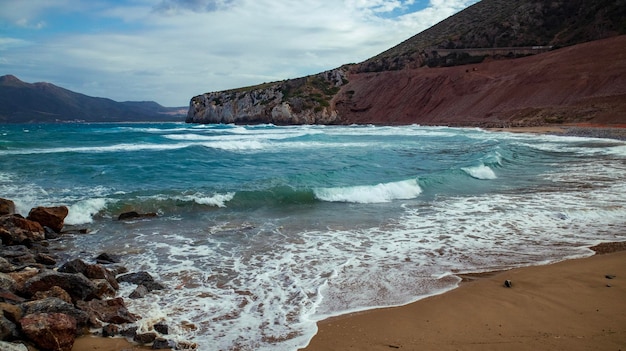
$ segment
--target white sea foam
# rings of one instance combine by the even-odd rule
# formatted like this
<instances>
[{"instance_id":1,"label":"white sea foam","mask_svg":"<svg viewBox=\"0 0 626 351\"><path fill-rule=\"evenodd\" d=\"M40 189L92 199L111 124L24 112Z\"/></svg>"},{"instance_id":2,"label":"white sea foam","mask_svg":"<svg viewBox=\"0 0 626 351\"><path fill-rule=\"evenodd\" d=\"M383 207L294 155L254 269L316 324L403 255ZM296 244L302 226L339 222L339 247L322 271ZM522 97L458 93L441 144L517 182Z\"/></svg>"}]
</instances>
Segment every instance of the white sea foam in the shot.
<instances>
[{"instance_id":1,"label":"white sea foam","mask_svg":"<svg viewBox=\"0 0 626 351\"><path fill-rule=\"evenodd\" d=\"M217 149L229 151L239 151L258 150L262 150L266 148L266 144L255 140L249 140L247 141L232 141L210 142L204 142L200 144L205 147L213 149Z\"/></svg>"},{"instance_id":2,"label":"white sea foam","mask_svg":"<svg viewBox=\"0 0 626 351\"><path fill-rule=\"evenodd\" d=\"M462 170L472 177L478 179L483 180L487 180L496 179L497 177L494 171L489 167L485 165L478 165L480 166L472 167L467 167L461 168Z\"/></svg>"},{"instance_id":3,"label":"white sea foam","mask_svg":"<svg viewBox=\"0 0 626 351\"><path fill-rule=\"evenodd\" d=\"M196 194L177 197L175 198L184 201L192 201L202 205L206 205L220 207L226 207L226 203L230 201L234 198L235 194L234 192L231 192L223 194L216 194L207 196L207 195L200 193L196 193Z\"/></svg>"},{"instance_id":4,"label":"white sea foam","mask_svg":"<svg viewBox=\"0 0 626 351\"><path fill-rule=\"evenodd\" d=\"M417 197L422 191L415 178L410 180L388 183L381 183L376 185L370 186L335 187L331 188L315 188L314 193L317 198L323 201L336 202L367 203L381 203L404 199L412 199Z\"/></svg>"},{"instance_id":5,"label":"white sea foam","mask_svg":"<svg viewBox=\"0 0 626 351\"><path fill-rule=\"evenodd\" d=\"M194 145L190 143L162 144L156 144L144 143L130 144L122 143L124 144L119 144L104 146L78 147L63 147L42 149L38 148L28 149L6 150L0 150L0 155L11 155L34 154L69 153L67 152L86 153L95 153L118 152L141 151L151 151L172 150L185 148Z\"/></svg>"},{"instance_id":6,"label":"white sea foam","mask_svg":"<svg viewBox=\"0 0 626 351\"><path fill-rule=\"evenodd\" d=\"M107 200L104 198L94 198L77 202L69 207L69 211L68 215L65 220L65 223L71 225L77 225L91 223L93 222L93 216L101 211L105 208L107 204Z\"/></svg>"}]
</instances>

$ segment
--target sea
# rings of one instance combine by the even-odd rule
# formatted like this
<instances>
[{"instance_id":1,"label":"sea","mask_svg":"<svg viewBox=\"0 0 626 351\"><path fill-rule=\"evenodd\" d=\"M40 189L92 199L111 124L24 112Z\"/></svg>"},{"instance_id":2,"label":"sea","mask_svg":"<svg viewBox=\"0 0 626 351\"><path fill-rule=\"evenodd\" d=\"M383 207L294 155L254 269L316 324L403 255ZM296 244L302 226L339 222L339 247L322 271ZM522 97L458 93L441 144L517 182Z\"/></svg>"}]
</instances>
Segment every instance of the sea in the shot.
<instances>
[{"instance_id":1,"label":"sea","mask_svg":"<svg viewBox=\"0 0 626 351\"><path fill-rule=\"evenodd\" d=\"M459 274L543 264L592 255L589 246L603 242L626 241L626 142L612 139L495 132L472 128L355 125L351 126L202 125L172 123L0 125L0 197L14 200L18 212L26 216L32 207L66 205L70 212L64 223L69 231L50 245L89 261L102 252L117 254L131 271L145 270L169 288L135 300L127 298L134 286L123 284L120 291L130 310L143 318L136 324L142 332L161 320L169 326L171 341L195 343L199 350L295 350L306 345L317 331L316 322L332 316L381 307L402 305L456 288L460 282ZM117 217L128 210L158 215L121 222ZM85 235L75 229L88 229Z\"/></svg>"}]
</instances>

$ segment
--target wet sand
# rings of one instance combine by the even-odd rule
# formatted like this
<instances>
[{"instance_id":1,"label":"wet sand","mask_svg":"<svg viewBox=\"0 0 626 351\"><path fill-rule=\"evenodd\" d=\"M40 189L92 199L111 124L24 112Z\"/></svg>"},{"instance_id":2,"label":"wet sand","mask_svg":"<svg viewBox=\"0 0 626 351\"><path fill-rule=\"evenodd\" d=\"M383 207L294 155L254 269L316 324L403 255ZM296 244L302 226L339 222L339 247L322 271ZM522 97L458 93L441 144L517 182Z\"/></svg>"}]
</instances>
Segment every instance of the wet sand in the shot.
<instances>
[{"instance_id":1,"label":"wet sand","mask_svg":"<svg viewBox=\"0 0 626 351\"><path fill-rule=\"evenodd\" d=\"M430 297L402 307L379 309L329 319L318 323L319 331L305 350L311 351L326 350L533 350L626 350L626 251L612 252L626 247L622 244L605 245L597 250L600 254L588 258L564 261L556 264L523 268L490 274L468 275L459 288L437 296ZM511 289L504 286L505 279L512 282Z\"/></svg>"},{"instance_id":2,"label":"wet sand","mask_svg":"<svg viewBox=\"0 0 626 351\"><path fill-rule=\"evenodd\" d=\"M464 281L457 289L401 307L379 309L336 317L318 323L319 330L305 351L330 350L587 350L626 350L626 250L626 243L607 243L594 249L598 254L587 258L570 260L544 266L527 267L501 272L463 275ZM150 350L119 338L105 338L88 336L77 339L72 351L84 351ZM504 287L505 280L512 281L512 288Z\"/></svg>"}]
</instances>

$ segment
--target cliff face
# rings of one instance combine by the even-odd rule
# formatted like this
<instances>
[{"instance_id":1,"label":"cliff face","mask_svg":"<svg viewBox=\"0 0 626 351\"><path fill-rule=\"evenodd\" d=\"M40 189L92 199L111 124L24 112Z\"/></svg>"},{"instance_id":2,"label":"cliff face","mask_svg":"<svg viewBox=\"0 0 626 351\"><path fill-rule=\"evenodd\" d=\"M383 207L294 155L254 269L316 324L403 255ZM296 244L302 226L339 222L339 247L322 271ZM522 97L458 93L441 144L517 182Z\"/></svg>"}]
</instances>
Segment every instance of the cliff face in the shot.
<instances>
[{"instance_id":1,"label":"cliff face","mask_svg":"<svg viewBox=\"0 0 626 351\"><path fill-rule=\"evenodd\" d=\"M334 102L334 97L347 82L346 77L347 71L343 67L312 76L240 89L202 94L191 99L189 111L186 121L190 123L236 123L240 124L269 123L280 125L289 124L331 124L338 123L338 117Z\"/></svg>"}]
</instances>

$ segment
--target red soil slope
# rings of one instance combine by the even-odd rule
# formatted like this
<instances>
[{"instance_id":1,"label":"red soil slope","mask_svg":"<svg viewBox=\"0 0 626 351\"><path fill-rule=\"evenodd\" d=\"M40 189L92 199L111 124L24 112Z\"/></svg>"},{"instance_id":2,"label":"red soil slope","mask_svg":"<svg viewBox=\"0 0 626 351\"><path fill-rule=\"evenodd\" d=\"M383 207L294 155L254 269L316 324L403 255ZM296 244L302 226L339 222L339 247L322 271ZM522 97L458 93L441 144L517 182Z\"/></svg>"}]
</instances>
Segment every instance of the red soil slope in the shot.
<instances>
[{"instance_id":1,"label":"red soil slope","mask_svg":"<svg viewBox=\"0 0 626 351\"><path fill-rule=\"evenodd\" d=\"M493 127L510 126L530 126L566 123L586 123L611 125L626 124L626 35L568 47L538 55L512 60L493 60L479 64L440 68L423 68L394 71L350 74L348 84L343 87L333 102L343 123L453 125Z\"/></svg>"}]
</instances>

